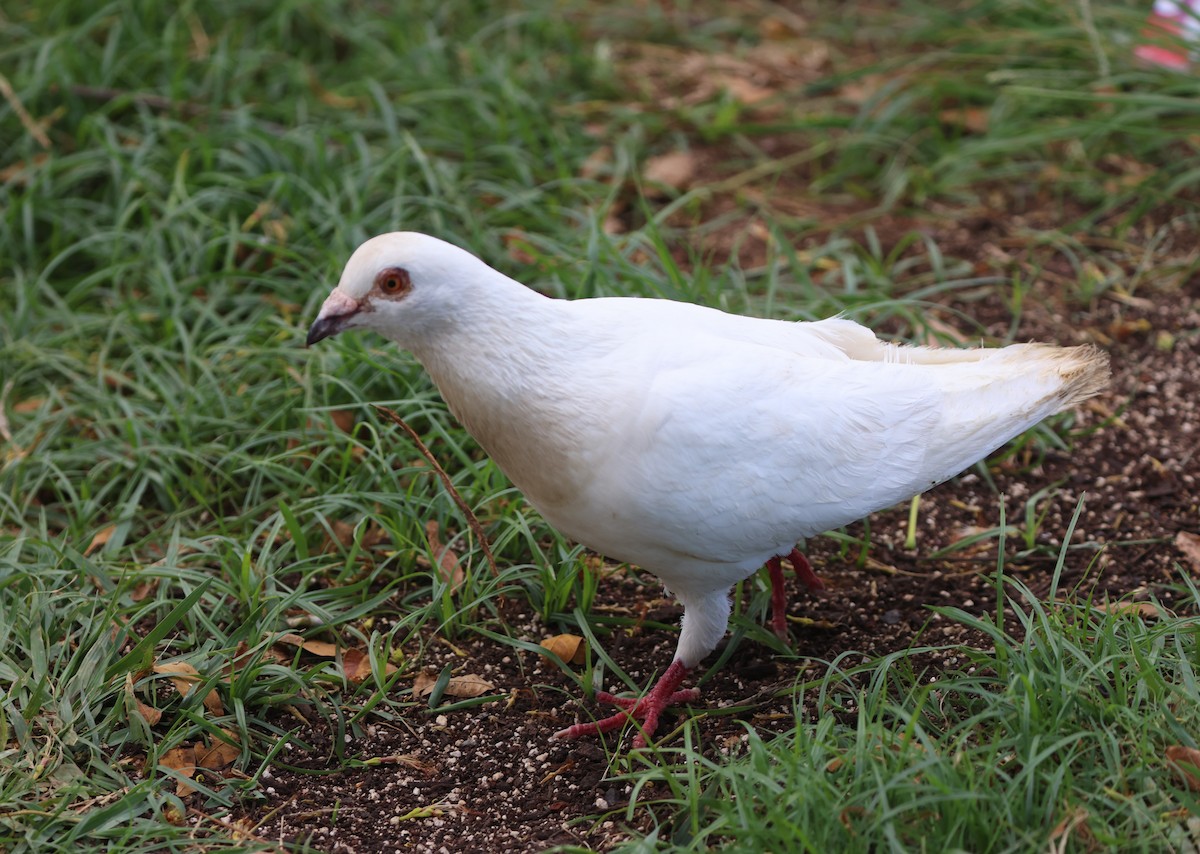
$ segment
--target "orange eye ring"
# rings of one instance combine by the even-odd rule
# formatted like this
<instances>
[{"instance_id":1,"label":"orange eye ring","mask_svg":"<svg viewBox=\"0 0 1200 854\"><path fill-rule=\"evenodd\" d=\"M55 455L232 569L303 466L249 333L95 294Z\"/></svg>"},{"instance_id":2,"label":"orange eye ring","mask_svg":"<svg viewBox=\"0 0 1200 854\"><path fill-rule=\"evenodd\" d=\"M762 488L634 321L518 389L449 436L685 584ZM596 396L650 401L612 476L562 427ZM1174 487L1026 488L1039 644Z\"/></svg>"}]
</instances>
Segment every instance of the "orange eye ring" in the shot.
<instances>
[{"instance_id":1,"label":"orange eye ring","mask_svg":"<svg viewBox=\"0 0 1200 854\"><path fill-rule=\"evenodd\" d=\"M395 297L405 295L411 288L411 279L406 269L398 267L390 267L380 271L375 278L375 284L382 295Z\"/></svg>"}]
</instances>

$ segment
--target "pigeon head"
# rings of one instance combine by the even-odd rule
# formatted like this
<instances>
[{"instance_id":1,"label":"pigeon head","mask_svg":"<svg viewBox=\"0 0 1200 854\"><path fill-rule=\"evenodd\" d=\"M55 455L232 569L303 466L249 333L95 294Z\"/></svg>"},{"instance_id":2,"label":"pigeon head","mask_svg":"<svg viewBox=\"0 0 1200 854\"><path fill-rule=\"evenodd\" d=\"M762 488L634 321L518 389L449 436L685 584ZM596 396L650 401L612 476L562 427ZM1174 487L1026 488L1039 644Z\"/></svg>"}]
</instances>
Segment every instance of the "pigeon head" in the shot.
<instances>
[{"instance_id":1,"label":"pigeon head","mask_svg":"<svg viewBox=\"0 0 1200 854\"><path fill-rule=\"evenodd\" d=\"M360 328L376 332L404 346L411 346L417 338L435 331L455 316L456 310L468 298L473 285L498 274L469 253L437 238L414 232L397 232L376 236L361 244L347 262L337 287L328 295L309 331L305 343L309 346L348 329Z\"/></svg>"}]
</instances>

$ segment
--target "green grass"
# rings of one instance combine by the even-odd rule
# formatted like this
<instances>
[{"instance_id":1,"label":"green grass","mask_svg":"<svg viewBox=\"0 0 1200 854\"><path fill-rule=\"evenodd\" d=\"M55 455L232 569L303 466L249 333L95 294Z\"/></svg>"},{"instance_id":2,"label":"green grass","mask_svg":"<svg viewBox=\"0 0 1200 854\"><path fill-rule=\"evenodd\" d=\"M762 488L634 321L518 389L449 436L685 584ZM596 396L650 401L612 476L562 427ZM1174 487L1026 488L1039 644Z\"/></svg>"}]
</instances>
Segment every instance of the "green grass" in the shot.
<instances>
[{"instance_id":1,"label":"green grass","mask_svg":"<svg viewBox=\"0 0 1200 854\"><path fill-rule=\"evenodd\" d=\"M608 46L632 34L736 53L758 38L755 21L713 12L700 27L655 11L650 26L626 10L608 20L552 4L413 3L399 16L356 3L11 3L0 15L0 68L35 129L5 100L0 118L0 404L8 437L0 457L0 850L251 849L259 846L207 821L198 830L166 821L187 813L159 759L170 749L228 728L239 736L241 780L202 781L200 802L211 817L255 796L258 776L287 737L278 709L303 704L342 731L409 708L393 687L428 632L508 638L496 605L499 594L524 597L547 622L584 622L595 584L573 548L528 510L453 420L416 364L375 340L351 335L310 352L301 348L305 328L354 245L372 233L404 227L456 240L518 277L561 295L656 294L799 320L839 312L922 336L928 302L950 294L999 293L1017 313L1037 268L982 274L914 230L894 249L859 227L827 235L815 223L766 213L780 246L761 268L745 269L697 252L684 270L669 250L687 239L667 213L644 205L644 225L615 238L600 227L623 183L579 178L582 162L603 143L614 147L615 174L630 179L645 156L683 144L734 143L747 168L773 165L758 143L770 133L799 134L827 148L812 164L811 195L834 204L867 200L872 212L978 209L998 186L1014 199L1049 198L1063 210L1062 228L1030 234L1030 245L1066 246L1078 263L1077 287L1063 298L1082 309L1106 292L1155 293L1196 263L1098 251L1080 232L1116 239L1148 213L1195 218L1197 80L1138 68L1124 58L1140 9L1095 7L1095 38L1078 25L1083 4L981 2L950 13L912 2L901 9L902 39L864 7L860 18L813 22L839 61L807 89L813 109L755 126L720 97L670 113L631 108ZM810 833L818 851L852 843L914 850L935 827L928 850L1038 849L1069 810L1081 807L1103 845L1176 843L1173 808L1196 805L1152 760L1166 743L1188 744L1195 730L1194 627L1174 617L1153 624L1031 602L1013 593L1028 626L1020 638L994 628L996 651L971 651L975 672L942 673L935 689L888 660L834 670L796 694L859 713L825 716L773 741L751 732L747 757L717 763L673 746L636 780L670 780L674 797L652 807L662 845L706 842L792 850ZM456 596L415 561L428 553L424 523L465 531L456 507L407 442L373 412L372 402L397 408L420 431L488 530L502 573L492 579L477 544L460 536L468 580ZM302 613L372 655L378 679L352 685L334 667L275 661L266 649ZM151 662L187 661L203 682L185 698L166 691ZM970 135L937 120L939 110L965 103L988 110L987 133ZM861 107L838 101L837 86L872 73L895 76ZM151 729L137 712L137 700L163 706L163 721ZM506 238L523 234L534 265L510 257ZM362 545L373 524L388 533L388 553ZM1109 696L1099 686L1103 670L1132 675ZM200 699L216 685L224 714L206 714ZM672 201L673 211L703 202L703 187ZM331 416L348 409L360 426L346 433ZM1029 719L1044 695L1063 701Z\"/></svg>"},{"instance_id":2,"label":"green grass","mask_svg":"<svg viewBox=\"0 0 1200 854\"><path fill-rule=\"evenodd\" d=\"M1167 619L1149 623L1128 611L1109 611L1083 597L1045 604L1002 570L997 574L1005 612L985 617L955 608L936 609L939 617L976 629L989 643L979 648L959 646L915 648L855 666L862 654L846 650L819 679L795 686L797 725L782 734L761 733L750 725L736 761L716 761L693 752L694 728L686 727L682 747L665 747L663 763L673 774L651 765L624 774L635 793L664 780L670 794L653 805L663 819L655 835L681 849L702 850L711 845L737 851L826 851L871 848L905 851L1190 850L1196 829L1183 824L1200 804L1175 776L1164 751L1172 745L1196 746L1198 637L1194 619ZM1188 609L1200 607L1200 590L1189 584ZM937 667L914 664L932 654L945 661ZM642 841L621 850L646 850Z\"/></svg>"}]
</instances>

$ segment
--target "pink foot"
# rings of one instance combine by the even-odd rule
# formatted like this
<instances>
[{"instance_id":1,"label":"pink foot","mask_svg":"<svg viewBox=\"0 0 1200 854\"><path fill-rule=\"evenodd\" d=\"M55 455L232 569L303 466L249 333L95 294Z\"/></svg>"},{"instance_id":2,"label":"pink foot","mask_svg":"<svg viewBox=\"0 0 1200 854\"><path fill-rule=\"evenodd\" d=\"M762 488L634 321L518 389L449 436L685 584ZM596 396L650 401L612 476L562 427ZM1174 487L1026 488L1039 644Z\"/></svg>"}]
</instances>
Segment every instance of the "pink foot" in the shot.
<instances>
[{"instance_id":1,"label":"pink foot","mask_svg":"<svg viewBox=\"0 0 1200 854\"><path fill-rule=\"evenodd\" d=\"M621 711L596 722L577 724L555 733L553 739L571 739L586 735L597 735L618 728L631 719L640 722L640 731L631 742L634 748L646 747L646 737L653 735L662 712L669 706L692 701L699 697L699 689L676 690L689 670L677 659L658 680L647 694L640 699L617 697L607 692L597 692L597 700L621 707Z\"/></svg>"},{"instance_id":2,"label":"pink foot","mask_svg":"<svg viewBox=\"0 0 1200 854\"><path fill-rule=\"evenodd\" d=\"M786 642L788 638L786 618L786 598L781 561L781 555L768 559L767 564L772 586L772 628L777 637ZM809 590L824 589L824 583L815 573L806 557L794 547L788 556L799 579Z\"/></svg>"}]
</instances>

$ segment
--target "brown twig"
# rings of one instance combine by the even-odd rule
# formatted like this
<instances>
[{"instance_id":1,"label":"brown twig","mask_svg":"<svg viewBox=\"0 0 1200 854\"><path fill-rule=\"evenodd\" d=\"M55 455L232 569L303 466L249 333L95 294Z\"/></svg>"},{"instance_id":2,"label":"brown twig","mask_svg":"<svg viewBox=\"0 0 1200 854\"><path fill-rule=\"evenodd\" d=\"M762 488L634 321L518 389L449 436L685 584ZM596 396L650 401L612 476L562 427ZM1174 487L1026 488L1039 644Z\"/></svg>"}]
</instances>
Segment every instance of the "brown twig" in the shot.
<instances>
[{"instance_id":1,"label":"brown twig","mask_svg":"<svg viewBox=\"0 0 1200 854\"><path fill-rule=\"evenodd\" d=\"M0 74L0 91L26 130L42 148L47 149L51 148L51 143L43 128L33 119L17 96L5 74Z\"/></svg>"},{"instance_id":2,"label":"brown twig","mask_svg":"<svg viewBox=\"0 0 1200 854\"><path fill-rule=\"evenodd\" d=\"M82 85L70 85L69 91L80 98L108 103L117 100L127 98L131 103L159 112L176 112L188 118L196 118L212 114L224 120L230 120L234 113L228 110L212 109L203 104L189 101L180 101L152 93L136 92L105 87ZM259 126L276 135L283 135L289 129L281 124L269 121L258 121Z\"/></svg>"},{"instance_id":3,"label":"brown twig","mask_svg":"<svg viewBox=\"0 0 1200 854\"><path fill-rule=\"evenodd\" d=\"M498 567L486 536L478 519L453 485L449 476L413 428L393 411L383 406L375 405L377 411L405 431L434 469L453 499L465 516L469 525L479 542L491 569L493 576L499 576Z\"/></svg>"}]
</instances>

